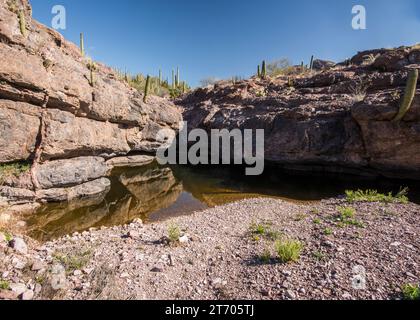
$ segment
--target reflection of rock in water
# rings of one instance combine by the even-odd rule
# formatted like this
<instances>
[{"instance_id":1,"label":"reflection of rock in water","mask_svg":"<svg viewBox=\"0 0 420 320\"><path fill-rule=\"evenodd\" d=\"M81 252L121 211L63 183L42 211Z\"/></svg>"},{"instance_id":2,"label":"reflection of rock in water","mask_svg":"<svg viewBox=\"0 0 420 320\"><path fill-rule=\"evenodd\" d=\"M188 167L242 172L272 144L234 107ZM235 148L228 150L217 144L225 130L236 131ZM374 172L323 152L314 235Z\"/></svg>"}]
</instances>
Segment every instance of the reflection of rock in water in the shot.
<instances>
[{"instance_id":1,"label":"reflection of rock in water","mask_svg":"<svg viewBox=\"0 0 420 320\"><path fill-rule=\"evenodd\" d=\"M28 222L29 234L37 239L44 240L72 233L76 231L82 231L93 227L118 225L127 223L137 218L147 219L147 214L169 206L174 203L182 192L182 184L176 180L170 168L163 168L151 165L143 168L131 169L113 173L111 191L106 195L92 199L62 204L49 204L42 207Z\"/></svg>"}]
</instances>

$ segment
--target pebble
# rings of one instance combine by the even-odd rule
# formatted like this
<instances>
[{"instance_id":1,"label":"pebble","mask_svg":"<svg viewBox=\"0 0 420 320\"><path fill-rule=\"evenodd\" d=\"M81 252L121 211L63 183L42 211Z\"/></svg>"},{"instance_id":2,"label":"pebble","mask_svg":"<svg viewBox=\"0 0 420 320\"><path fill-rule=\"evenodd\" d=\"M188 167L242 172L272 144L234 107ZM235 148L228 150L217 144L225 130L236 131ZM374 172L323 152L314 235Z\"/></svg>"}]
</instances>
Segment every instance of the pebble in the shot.
<instances>
[{"instance_id":1,"label":"pebble","mask_svg":"<svg viewBox=\"0 0 420 320\"><path fill-rule=\"evenodd\" d=\"M28 252L28 248L25 242L22 238L16 237L10 241L10 247L14 249L18 253L26 255Z\"/></svg>"},{"instance_id":2,"label":"pebble","mask_svg":"<svg viewBox=\"0 0 420 320\"><path fill-rule=\"evenodd\" d=\"M27 286L23 284L19 283L14 283L10 285L11 292L12 291L19 296L21 295L28 290Z\"/></svg>"},{"instance_id":3,"label":"pebble","mask_svg":"<svg viewBox=\"0 0 420 320\"><path fill-rule=\"evenodd\" d=\"M22 300L26 301L33 300L34 296L34 291L32 290L28 290L24 292L21 296L21 300Z\"/></svg>"},{"instance_id":4,"label":"pebble","mask_svg":"<svg viewBox=\"0 0 420 320\"><path fill-rule=\"evenodd\" d=\"M21 270L25 268L27 263L24 261L16 257L14 257L11 262L13 267L16 269Z\"/></svg>"},{"instance_id":5,"label":"pebble","mask_svg":"<svg viewBox=\"0 0 420 320\"><path fill-rule=\"evenodd\" d=\"M187 235L185 235L179 238L179 242L182 244L187 244L189 241L189 239Z\"/></svg>"},{"instance_id":6,"label":"pebble","mask_svg":"<svg viewBox=\"0 0 420 320\"><path fill-rule=\"evenodd\" d=\"M80 276L84 273L80 270L75 270L73 273L74 276Z\"/></svg>"},{"instance_id":7,"label":"pebble","mask_svg":"<svg viewBox=\"0 0 420 320\"><path fill-rule=\"evenodd\" d=\"M31 270L37 272L35 271L39 271L45 268L45 267L44 263L41 262L37 260L35 261L34 261L32 265Z\"/></svg>"},{"instance_id":8,"label":"pebble","mask_svg":"<svg viewBox=\"0 0 420 320\"><path fill-rule=\"evenodd\" d=\"M291 299L296 299L296 294L291 290L287 290L286 292L286 296Z\"/></svg>"}]
</instances>

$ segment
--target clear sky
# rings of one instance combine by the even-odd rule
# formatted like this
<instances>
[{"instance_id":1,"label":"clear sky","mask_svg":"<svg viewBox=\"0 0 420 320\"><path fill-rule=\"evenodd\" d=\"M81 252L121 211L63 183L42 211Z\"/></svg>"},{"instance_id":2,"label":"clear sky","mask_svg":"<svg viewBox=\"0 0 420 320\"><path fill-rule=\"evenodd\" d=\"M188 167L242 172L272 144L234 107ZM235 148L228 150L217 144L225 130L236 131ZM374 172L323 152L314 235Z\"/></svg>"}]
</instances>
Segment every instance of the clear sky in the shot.
<instances>
[{"instance_id":1,"label":"clear sky","mask_svg":"<svg viewBox=\"0 0 420 320\"><path fill-rule=\"evenodd\" d=\"M307 62L312 54L319 58L341 61L364 49L406 45L420 42L420 0L414 0L222 0L35 0L31 0L34 18L51 27L52 14L51 10L54 5L64 5L67 11L67 29L59 31L68 39L78 44L80 31L85 34L85 46L88 54L96 60L134 73L157 74L160 67L167 77L173 68L180 67L181 77L194 86L199 84L199 80L207 77L228 78L236 75L247 77L254 73L258 64L264 59L268 61L286 57L296 64L303 60ZM352 7L357 4L365 5L367 12L367 30L352 30Z\"/></svg>"}]
</instances>

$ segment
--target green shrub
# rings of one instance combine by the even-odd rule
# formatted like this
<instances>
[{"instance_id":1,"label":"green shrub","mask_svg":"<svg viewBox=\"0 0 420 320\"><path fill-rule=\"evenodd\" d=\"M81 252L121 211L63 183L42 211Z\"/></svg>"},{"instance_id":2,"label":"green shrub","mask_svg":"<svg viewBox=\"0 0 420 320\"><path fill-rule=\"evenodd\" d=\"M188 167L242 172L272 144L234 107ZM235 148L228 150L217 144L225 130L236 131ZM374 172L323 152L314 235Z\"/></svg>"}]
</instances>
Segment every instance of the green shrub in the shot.
<instances>
[{"instance_id":1,"label":"green shrub","mask_svg":"<svg viewBox=\"0 0 420 320\"><path fill-rule=\"evenodd\" d=\"M420 298L420 289L419 285L406 284L402 286L402 288L403 296L405 300L419 300Z\"/></svg>"},{"instance_id":2,"label":"green shrub","mask_svg":"<svg viewBox=\"0 0 420 320\"><path fill-rule=\"evenodd\" d=\"M376 190L368 190L364 191L359 189L358 191L348 190L346 192L346 199L349 203L358 202L372 202L395 203L401 203L403 204L408 203L408 199L407 195L409 190L406 188L401 188L397 194L393 195L392 192L385 194L380 193Z\"/></svg>"},{"instance_id":3,"label":"green shrub","mask_svg":"<svg viewBox=\"0 0 420 320\"><path fill-rule=\"evenodd\" d=\"M17 177L24 173L28 172L30 169L30 165L27 163L22 162L18 162L18 163L5 164L1 165L0 163L0 185L2 185L7 178L12 177L12 176Z\"/></svg>"},{"instance_id":4,"label":"green shrub","mask_svg":"<svg viewBox=\"0 0 420 320\"><path fill-rule=\"evenodd\" d=\"M289 239L291 240L278 240L275 244L275 249L277 253L279 259L282 263L295 262L299 260L303 246L303 245L300 241Z\"/></svg>"},{"instance_id":5,"label":"green shrub","mask_svg":"<svg viewBox=\"0 0 420 320\"><path fill-rule=\"evenodd\" d=\"M9 290L10 286L10 283L8 281L1 279L0 280L0 289L3 290Z\"/></svg>"},{"instance_id":6,"label":"green shrub","mask_svg":"<svg viewBox=\"0 0 420 320\"><path fill-rule=\"evenodd\" d=\"M263 253L259 256L259 259L261 262L266 264L270 262L271 258L271 254L269 250L267 249L265 249Z\"/></svg>"},{"instance_id":7,"label":"green shrub","mask_svg":"<svg viewBox=\"0 0 420 320\"><path fill-rule=\"evenodd\" d=\"M270 225L266 223L252 223L250 227L250 234L254 237L252 238L258 237L259 240L262 236L263 237L267 238L271 240L276 240L280 238L281 237L281 233L277 231L273 230L272 230Z\"/></svg>"},{"instance_id":8,"label":"green shrub","mask_svg":"<svg viewBox=\"0 0 420 320\"><path fill-rule=\"evenodd\" d=\"M175 243L178 242L181 236L181 232L180 228L176 225L170 225L168 229L168 238L171 243Z\"/></svg>"},{"instance_id":9,"label":"green shrub","mask_svg":"<svg viewBox=\"0 0 420 320\"><path fill-rule=\"evenodd\" d=\"M356 212L353 208L349 207L339 207L338 210L340 214L339 218L341 225L338 225L342 227L345 225L352 225L354 226L363 228L364 227L363 223L359 221L355 218L356 214Z\"/></svg>"}]
</instances>

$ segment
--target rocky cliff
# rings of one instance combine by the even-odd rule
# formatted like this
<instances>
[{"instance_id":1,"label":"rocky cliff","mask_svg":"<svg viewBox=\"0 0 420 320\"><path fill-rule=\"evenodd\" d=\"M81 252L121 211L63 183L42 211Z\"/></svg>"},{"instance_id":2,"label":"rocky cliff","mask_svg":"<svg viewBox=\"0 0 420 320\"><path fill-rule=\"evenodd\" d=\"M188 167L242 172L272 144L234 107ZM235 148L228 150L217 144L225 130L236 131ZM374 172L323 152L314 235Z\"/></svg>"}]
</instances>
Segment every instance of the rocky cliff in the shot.
<instances>
[{"instance_id":1,"label":"rocky cliff","mask_svg":"<svg viewBox=\"0 0 420 320\"><path fill-rule=\"evenodd\" d=\"M139 153L154 153L163 141L156 141L156 133L163 128L177 129L182 117L177 107L167 100L150 96L144 104L142 94L120 81L112 69L97 62L94 72L94 84L91 80L89 59L81 55L79 48L66 40L58 33L40 24L31 17L31 8L27 0L0 0L0 165L25 161L31 164L31 170L19 180L11 179L4 181L0 193L0 198L19 201L47 201L66 200L87 194L105 191L109 186L109 180L105 176L114 163L143 163L143 157L114 158Z\"/></svg>"},{"instance_id":2,"label":"rocky cliff","mask_svg":"<svg viewBox=\"0 0 420 320\"><path fill-rule=\"evenodd\" d=\"M348 172L353 174L420 179L420 92L417 87L414 102L402 121L393 121L399 110L410 70L420 68L420 47L403 47L396 49L384 49L361 52L345 63L337 64L316 62L322 67L311 70L304 70L289 76L269 77L264 80L256 78L235 83L224 81L210 87L197 89L177 103L184 107L184 118L188 123L189 128L218 129L224 128L265 129L265 159L287 169L310 171Z\"/></svg>"}]
</instances>

